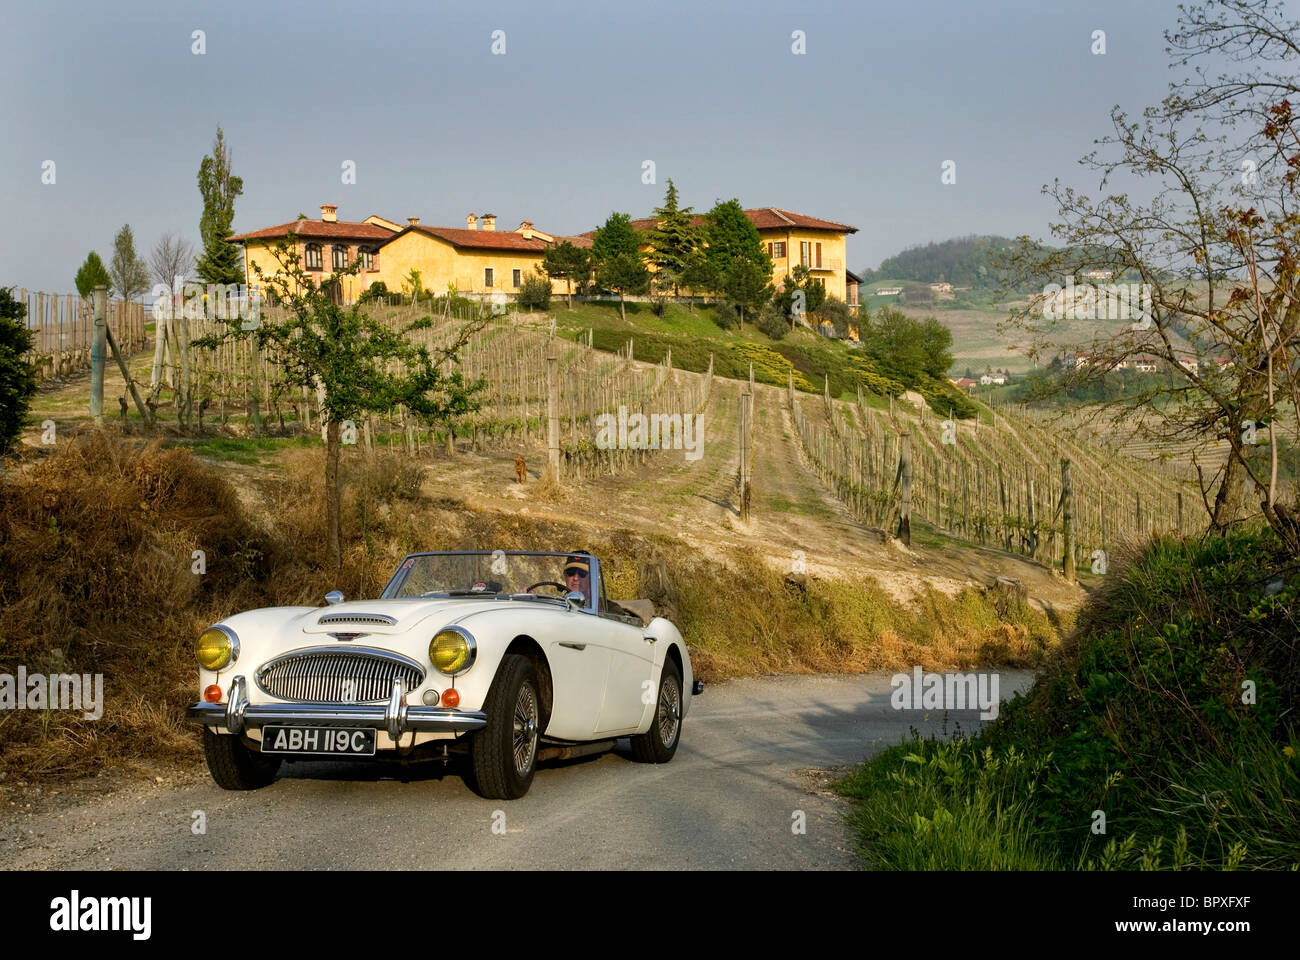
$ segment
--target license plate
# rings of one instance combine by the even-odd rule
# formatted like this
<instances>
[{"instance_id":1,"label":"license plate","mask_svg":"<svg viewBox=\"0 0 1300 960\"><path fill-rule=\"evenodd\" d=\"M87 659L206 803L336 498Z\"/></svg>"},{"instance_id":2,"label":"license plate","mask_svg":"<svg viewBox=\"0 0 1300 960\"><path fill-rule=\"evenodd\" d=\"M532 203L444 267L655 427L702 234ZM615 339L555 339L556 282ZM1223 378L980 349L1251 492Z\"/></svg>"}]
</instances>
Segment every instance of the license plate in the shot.
<instances>
[{"instance_id":1,"label":"license plate","mask_svg":"<svg viewBox=\"0 0 1300 960\"><path fill-rule=\"evenodd\" d=\"M261 753L348 756L373 756L376 750L376 730L372 728L355 729L331 727L295 727L268 725L263 728Z\"/></svg>"}]
</instances>

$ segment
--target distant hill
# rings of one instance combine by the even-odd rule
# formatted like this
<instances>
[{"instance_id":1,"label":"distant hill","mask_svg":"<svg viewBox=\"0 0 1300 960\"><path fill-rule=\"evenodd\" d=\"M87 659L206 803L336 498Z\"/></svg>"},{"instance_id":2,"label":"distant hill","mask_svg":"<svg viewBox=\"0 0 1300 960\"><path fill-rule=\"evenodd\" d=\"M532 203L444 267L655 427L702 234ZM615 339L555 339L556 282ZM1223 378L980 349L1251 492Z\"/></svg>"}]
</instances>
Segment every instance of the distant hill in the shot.
<instances>
[{"instance_id":1,"label":"distant hill","mask_svg":"<svg viewBox=\"0 0 1300 960\"><path fill-rule=\"evenodd\" d=\"M993 261L994 255L1010 251L1017 244L1014 239L993 235L972 235L908 248L884 260L877 270L867 270L862 274L864 283L883 281L908 281L922 283L946 281L956 286L989 289L1004 286L1003 273Z\"/></svg>"}]
</instances>

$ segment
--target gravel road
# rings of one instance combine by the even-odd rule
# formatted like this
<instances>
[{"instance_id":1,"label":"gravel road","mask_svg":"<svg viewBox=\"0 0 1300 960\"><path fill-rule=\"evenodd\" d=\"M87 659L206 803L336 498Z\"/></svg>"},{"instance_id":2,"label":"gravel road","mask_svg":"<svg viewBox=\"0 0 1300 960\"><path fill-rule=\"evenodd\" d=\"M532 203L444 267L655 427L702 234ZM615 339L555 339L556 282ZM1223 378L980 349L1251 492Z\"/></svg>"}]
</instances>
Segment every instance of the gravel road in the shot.
<instances>
[{"instance_id":1,"label":"gravel road","mask_svg":"<svg viewBox=\"0 0 1300 960\"><path fill-rule=\"evenodd\" d=\"M675 760L665 766L641 765L630 760L624 740L612 754L541 765L527 797L511 802L482 800L468 789L457 766L315 762L286 764L274 785L256 792L226 792L213 785L204 770L187 771L156 782L134 781L103 795L84 785L50 801L44 793L28 808L20 791L0 813L0 868L7 869L720 869L856 869L863 865L844 816L850 807L828 785L861 760L907 736L910 727L925 732L973 731L981 725L976 712L895 711L890 705L890 674L847 676L781 676L735 681L710 687L693 704ZM1033 682L1028 671L1003 671L999 679L1003 700ZM195 811L203 811L206 832L194 832ZM806 832L795 832L801 810Z\"/></svg>"}]
</instances>

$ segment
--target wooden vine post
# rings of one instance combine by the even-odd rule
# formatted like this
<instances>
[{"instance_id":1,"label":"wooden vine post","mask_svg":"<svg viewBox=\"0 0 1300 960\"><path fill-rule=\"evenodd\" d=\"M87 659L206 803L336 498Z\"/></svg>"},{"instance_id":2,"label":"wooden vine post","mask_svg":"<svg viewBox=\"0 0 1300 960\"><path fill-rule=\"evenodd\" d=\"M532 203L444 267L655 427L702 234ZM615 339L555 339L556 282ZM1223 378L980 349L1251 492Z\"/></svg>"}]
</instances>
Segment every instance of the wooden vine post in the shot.
<instances>
[{"instance_id":1,"label":"wooden vine post","mask_svg":"<svg viewBox=\"0 0 1300 960\"><path fill-rule=\"evenodd\" d=\"M1067 581L1073 582L1076 578L1074 547L1073 514L1073 491L1069 459L1061 459L1061 506L1064 556L1063 561L1063 573Z\"/></svg>"},{"instance_id":2,"label":"wooden vine post","mask_svg":"<svg viewBox=\"0 0 1300 960\"><path fill-rule=\"evenodd\" d=\"M548 467L553 481L559 482L560 474L560 456L558 406L558 358L554 356L547 356L547 407L548 429Z\"/></svg>"}]
</instances>

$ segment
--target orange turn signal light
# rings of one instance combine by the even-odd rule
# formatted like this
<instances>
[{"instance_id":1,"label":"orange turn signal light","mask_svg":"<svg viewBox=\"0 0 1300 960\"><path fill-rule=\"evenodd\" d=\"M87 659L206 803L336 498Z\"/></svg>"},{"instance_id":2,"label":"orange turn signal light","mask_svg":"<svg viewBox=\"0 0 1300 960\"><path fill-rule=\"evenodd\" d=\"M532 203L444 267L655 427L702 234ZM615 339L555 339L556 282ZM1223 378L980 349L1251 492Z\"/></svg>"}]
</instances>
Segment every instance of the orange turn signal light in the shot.
<instances>
[{"instance_id":1,"label":"orange turn signal light","mask_svg":"<svg viewBox=\"0 0 1300 960\"><path fill-rule=\"evenodd\" d=\"M222 695L221 689L218 685L214 684L205 688L203 695L205 701L211 703L216 703L220 702Z\"/></svg>"},{"instance_id":2,"label":"orange turn signal light","mask_svg":"<svg viewBox=\"0 0 1300 960\"><path fill-rule=\"evenodd\" d=\"M458 706L459 702L459 694L454 688L450 688L443 692L441 700L443 706L449 708L454 708Z\"/></svg>"}]
</instances>

